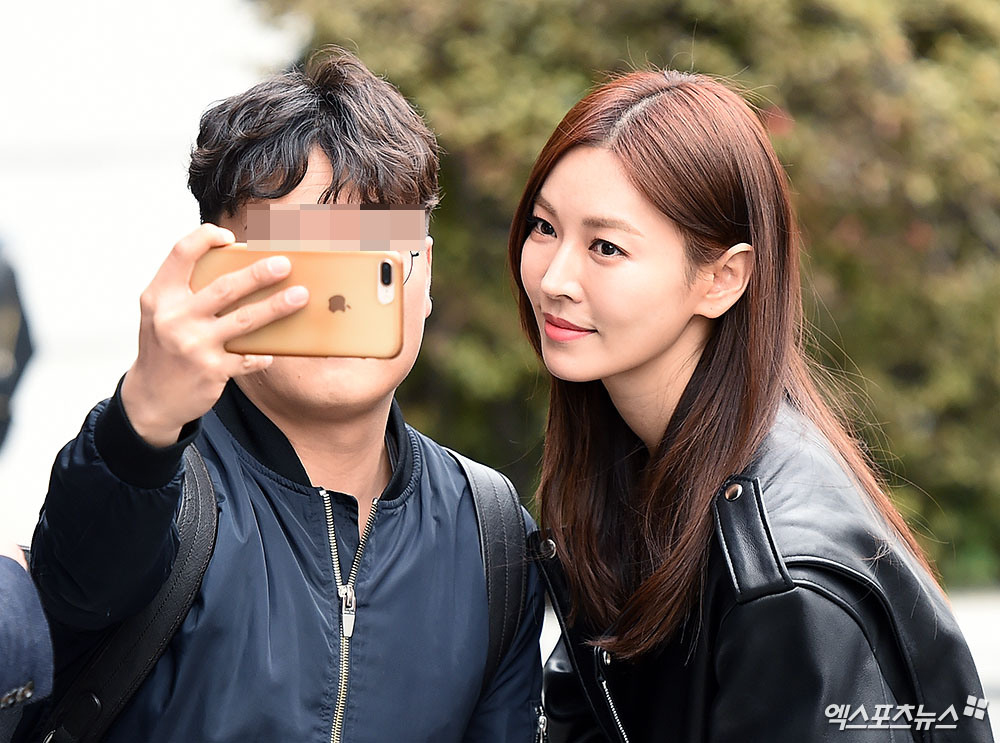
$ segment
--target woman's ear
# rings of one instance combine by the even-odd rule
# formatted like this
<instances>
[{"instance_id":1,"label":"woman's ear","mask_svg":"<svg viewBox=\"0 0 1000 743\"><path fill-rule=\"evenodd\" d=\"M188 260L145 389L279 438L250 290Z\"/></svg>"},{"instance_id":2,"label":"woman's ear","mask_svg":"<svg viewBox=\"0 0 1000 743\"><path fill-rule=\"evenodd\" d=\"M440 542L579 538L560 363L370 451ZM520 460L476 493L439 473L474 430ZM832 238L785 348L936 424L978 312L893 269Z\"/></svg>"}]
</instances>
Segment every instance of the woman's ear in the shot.
<instances>
[{"instance_id":1,"label":"woman's ear","mask_svg":"<svg viewBox=\"0 0 1000 743\"><path fill-rule=\"evenodd\" d=\"M700 269L701 280L708 282L708 286L695 313L711 319L718 318L737 302L745 291L753 268L753 247L746 243L739 243L729 248L717 261Z\"/></svg>"}]
</instances>

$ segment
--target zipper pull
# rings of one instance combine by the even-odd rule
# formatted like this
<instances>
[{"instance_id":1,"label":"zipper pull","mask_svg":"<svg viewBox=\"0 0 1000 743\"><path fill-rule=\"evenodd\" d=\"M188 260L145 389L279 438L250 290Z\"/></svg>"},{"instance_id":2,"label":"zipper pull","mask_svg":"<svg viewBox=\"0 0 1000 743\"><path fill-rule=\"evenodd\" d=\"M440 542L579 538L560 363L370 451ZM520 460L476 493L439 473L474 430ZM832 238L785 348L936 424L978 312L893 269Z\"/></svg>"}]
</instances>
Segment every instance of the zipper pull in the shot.
<instances>
[{"instance_id":1,"label":"zipper pull","mask_svg":"<svg viewBox=\"0 0 1000 743\"><path fill-rule=\"evenodd\" d=\"M348 584L343 586L338 587L338 594L341 599L341 609L342 631L343 636L349 639L352 637L356 618L356 609L357 605L355 592L352 585Z\"/></svg>"},{"instance_id":2,"label":"zipper pull","mask_svg":"<svg viewBox=\"0 0 1000 743\"><path fill-rule=\"evenodd\" d=\"M595 675L598 682L603 683L607 681L605 669L611 666L612 660L611 654L606 650L598 646L594 648L595 664Z\"/></svg>"},{"instance_id":3,"label":"zipper pull","mask_svg":"<svg viewBox=\"0 0 1000 743\"><path fill-rule=\"evenodd\" d=\"M540 705L536 707L537 723L535 739L535 743L548 743L549 737L548 739L547 729L548 721L543 707Z\"/></svg>"}]
</instances>

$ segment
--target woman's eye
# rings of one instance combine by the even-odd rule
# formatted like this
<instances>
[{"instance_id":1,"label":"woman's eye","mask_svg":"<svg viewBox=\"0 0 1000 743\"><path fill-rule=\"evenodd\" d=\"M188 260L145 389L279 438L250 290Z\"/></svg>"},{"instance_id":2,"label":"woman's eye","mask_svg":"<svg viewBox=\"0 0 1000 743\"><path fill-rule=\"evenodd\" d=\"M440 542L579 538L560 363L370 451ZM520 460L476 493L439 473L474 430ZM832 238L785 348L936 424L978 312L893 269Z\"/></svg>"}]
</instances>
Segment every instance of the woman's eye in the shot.
<instances>
[{"instance_id":1,"label":"woman's eye","mask_svg":"<svg viewBox=\"0 0 1000 743\"><path fill-rule=\"evenodd\" d=\"M547 236L555 236L555 231L551 224L545 220L535 216L528 217L528 223L532 231L536 231L541 234Z\"/></svg>"},{"instance_id":2,"label":"woman's eye","mask_svg":"<svg viewBox=\"0 0 1000 743\"><path fill-rule=\"evenodd\" d=\"M624 255L623 251L612 243L602 240L598 240L593 244L593 248L603 257L613 257L617 255Z\"/></svg>"}]
</instances>

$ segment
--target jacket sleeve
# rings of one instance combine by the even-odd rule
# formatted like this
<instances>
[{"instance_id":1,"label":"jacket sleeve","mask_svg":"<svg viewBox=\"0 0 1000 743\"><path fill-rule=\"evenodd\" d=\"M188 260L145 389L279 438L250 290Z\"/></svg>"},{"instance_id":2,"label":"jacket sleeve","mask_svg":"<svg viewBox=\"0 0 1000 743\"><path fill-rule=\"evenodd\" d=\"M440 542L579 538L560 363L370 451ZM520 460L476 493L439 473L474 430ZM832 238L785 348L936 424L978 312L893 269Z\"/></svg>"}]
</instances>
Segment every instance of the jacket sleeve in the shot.
<instances>
[{"instance_id":1,"label":"jacket sleeve","mask_svg":"<svg viewBox=\"0 0 1000 743\"><path fill-rule=\"evenodd\" d=\"M53 668L52 650L47 623L35 589L27 572L16 561L0 555L0 710L43 698L51 692Z\"/></svg>"},{"instance_id":2,"label":"jacket sleeve","mask_svg":"<svg viewBox=\"0 0 1000 743\"><path fill-rule=\"evenodd\" d=\"M62 449L53 466L49 488L32 542L31 569L48 615L57 625L76 630L99 630L110 626L141 609L154 595L168 575L177 546L173 519L182 489L182 453L200 428L197 421L185 427L177 444L163 448L150 447L132 429L120 401L120 386L114 397L92 409L79 435Z\"/></svg>"},{"instance_id":3,"label":"jacket sleeve","mask_svg":"<svg viewBox=\"0 0 1000 743\"><path fill-rule=\"evenodd\" d=\"M527 575L526 603L521 625L508 652L498 667L490 686L482 692L463 739L471 743L516 743L522 741L529 743L535 739L540 709L542 667L539 642L544 612L544 601L537 566L529 560ZM530 517L526 516L527 523L531 525Z\"/></svg>"},{"instance_id":4,"label":"jacket sleeve","mask_svg":"<svg viewBox=\"0 0 1000 743\"><path fill-rule=\"evenodd\" d=\"M766 740L772 743L831 740L840 743L860 742L869 743L910 740L910 731L876 727L872 717L896 705L866 635L849 611L834 599L806 587L798 586L782 593L765 596L735 606L721 623L715 657L715 667L719 688L711 713L708 740L712 743L741 743ZM863 706L864 718L857 710Z\"/></svg>"}]
</instances>

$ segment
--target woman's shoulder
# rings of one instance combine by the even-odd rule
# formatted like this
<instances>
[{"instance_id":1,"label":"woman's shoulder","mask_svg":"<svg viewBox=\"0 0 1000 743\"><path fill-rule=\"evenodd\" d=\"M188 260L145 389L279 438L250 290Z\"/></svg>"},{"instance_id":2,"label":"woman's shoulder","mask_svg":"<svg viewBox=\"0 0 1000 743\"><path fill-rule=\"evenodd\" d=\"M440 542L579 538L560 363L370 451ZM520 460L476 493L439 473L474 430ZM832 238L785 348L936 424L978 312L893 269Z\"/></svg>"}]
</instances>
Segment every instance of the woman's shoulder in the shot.
<instances>
[{"instance_id":1,"label":"woman's shoulder","mask_svg":"<svg viewBox=\"0 0 1000 743\"><path fill-rule=\"evenodd\" d=\"M814 423L786 403L779 410L775 420L753 463L742 476L754 483L765 519L769 522L781 554L787 559L803 556L870 559L887 548L895 549L899 540L847 464Z\"/></svg>"},{"instance_id":2,"label":"woman's shoulder","mask_svg":"<svg viewBox=\"0 0 1000 743\"><path fill-rule=\"evenodd\" d=\"M908 572L908 582L930 589L934 586L850 470L814 424L789 406L784 404L750 468L727 479L713 500L716 543L739 602L787 589L794 585L789 571L798 566L824 566L830 571L851 577L883 593L887 570Z\"/></svg>"},{"instance_id":3,"label":"woman's shoulder","mask_svg":"<svg viewBox=\"0 0 1000 743\"><path fill-rule=\"evenodd\" d=\"M726 638L737 644L762 627L770 628L771 645L792 648L797 664L811 667L852 667L844 655L851 651L872 667L872 680L887 679L898 703L911 702L942 712L956 700L982 693L972 658L942 591L892 528L814 425L790 409L783 409L752 468L728 479L712 502L716 536L710 555L704 598L707 617L713 617L718 648Z\"/></svg>"}]
</instances>

